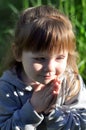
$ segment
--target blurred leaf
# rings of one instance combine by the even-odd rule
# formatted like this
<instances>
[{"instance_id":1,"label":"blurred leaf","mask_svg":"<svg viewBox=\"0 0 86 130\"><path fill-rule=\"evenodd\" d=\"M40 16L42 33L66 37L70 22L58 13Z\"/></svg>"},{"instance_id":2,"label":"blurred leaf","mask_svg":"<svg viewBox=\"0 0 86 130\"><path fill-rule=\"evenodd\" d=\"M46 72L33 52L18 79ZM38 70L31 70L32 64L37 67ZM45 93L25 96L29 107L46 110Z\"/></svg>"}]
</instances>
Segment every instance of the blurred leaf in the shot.
<instances>
[{"instance_id":1,"label":"blurred leaf","mask_svg":"<svg viewBox=\"0 0 86 130\"><path fill-rule=\"evenodd\" d=\"M9 3L8 6L15 14L18 14L19 12L15 6L13 4Z\"/></svg>"}]
</instances>

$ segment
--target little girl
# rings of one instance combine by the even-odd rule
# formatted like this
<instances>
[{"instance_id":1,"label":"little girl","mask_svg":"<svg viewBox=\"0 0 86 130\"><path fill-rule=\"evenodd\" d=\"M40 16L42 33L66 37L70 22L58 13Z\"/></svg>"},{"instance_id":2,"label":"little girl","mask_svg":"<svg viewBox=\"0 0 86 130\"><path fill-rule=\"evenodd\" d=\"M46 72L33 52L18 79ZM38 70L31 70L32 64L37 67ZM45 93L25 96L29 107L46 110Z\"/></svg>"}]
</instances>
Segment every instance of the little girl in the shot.
<instances>
[{"instance_id":1,"label":"little girl","mask_svg":"<svg viewBox=\"0 0 86 130\"><path fill-rule=\"evenodd\" d=\"M19 19L15 33L15 37L14 42L12 45L13 58L9 65L9 70L5 71L0 79L0 129L3 130L86 130L86 91L85 86L81 77L78 72L77 63L76 65L77 55L76 48L75 37L70 20L63 14L59 12L59 11L48 6L38 6L40 7L35 7L24 11Z\"/></svg>"}]
</instances>

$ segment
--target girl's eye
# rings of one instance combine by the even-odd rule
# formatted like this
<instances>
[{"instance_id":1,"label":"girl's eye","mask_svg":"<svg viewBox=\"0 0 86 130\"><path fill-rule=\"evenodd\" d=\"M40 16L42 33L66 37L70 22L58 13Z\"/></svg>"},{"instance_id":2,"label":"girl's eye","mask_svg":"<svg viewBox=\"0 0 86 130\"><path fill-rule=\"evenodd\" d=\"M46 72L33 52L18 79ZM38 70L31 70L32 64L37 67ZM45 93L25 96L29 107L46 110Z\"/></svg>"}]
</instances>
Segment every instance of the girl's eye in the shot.
<instances>
[{"instance_id":1,"label":"girl's eye","mask_svg":"<svg viewBox=\"0 0 86 130\"><path fill-rule=\"evenodd\" d=\"M39 58L34 58L34 60L41 62L45 61L45 58L43 57L37 57Z\"/></svg>"},{"instance_id":2,"label":"girl's eye","mask_svg":"<svg viewBox=\"0 0 86 130\"><path fill-rule=\"evenodd\" d=\"M55 59L58 60L62 60L66 57L63 55L59 56Z\"/></svg>"}]
</instances>

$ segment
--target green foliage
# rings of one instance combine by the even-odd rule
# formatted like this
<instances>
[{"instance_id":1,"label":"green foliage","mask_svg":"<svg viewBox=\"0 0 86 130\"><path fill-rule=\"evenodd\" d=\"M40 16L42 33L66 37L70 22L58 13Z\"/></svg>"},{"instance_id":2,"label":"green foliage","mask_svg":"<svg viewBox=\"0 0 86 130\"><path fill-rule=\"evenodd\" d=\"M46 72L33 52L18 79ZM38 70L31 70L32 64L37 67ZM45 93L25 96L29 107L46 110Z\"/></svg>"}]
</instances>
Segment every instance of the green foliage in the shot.
<instances>
[{"instance_id":1,"label":"green foliage","mask_svg":"<svg viewBox=\"0 0 86 130\"><path fill-rule=\"evenodd\" d=\"M24 9L28 7L31 7L41 5L50 5L54 7L58 8L65 13L69 17L73 24L75 33L76 35L77 48L79 52L80 56L80 60L78 64L79 69L80 73L86 83L86 56L85 58L86 50L86 45L85 47L86 41L86 12L85 14L86 6L86 0L53 0L54 1L50 0L0 0L0 75L2 72L2 68L5 61L4 61L6 53L12 41L14 34L16 19L17 21L20 12Z\"/></svg>"}]
</instances>

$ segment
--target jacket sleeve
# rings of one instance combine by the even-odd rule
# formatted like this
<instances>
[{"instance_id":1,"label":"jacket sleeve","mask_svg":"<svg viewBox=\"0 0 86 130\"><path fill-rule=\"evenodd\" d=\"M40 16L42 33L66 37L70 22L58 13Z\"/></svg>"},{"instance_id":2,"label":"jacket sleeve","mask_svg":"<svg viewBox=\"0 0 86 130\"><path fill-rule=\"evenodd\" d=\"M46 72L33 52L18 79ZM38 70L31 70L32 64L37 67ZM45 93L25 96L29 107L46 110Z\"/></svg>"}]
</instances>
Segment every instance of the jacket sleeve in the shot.
<instances>
[{"instance_id":1,"label":"jacket sleeve","mask_svg":"<svg viewBox=\"0 0 86 130\"><path fill-rule=\"evenodd\" d=\"M84 84L80 76L80 82L81 88L79 96L77 100L77 103L74 103L70 105L57 105L55 109L47 116L46 117L46 121L48 129L49 130L58 130L56 129L61 130L86 130L86 89Z\"/></svg>"},{"instance_id":2,"label":"jacket sleeve","mask_svg":"<svg viewBox=\"0 0 86 130\"><path fill-rule=\"evenodd\" d=\"M85 108L79 109L74 108L72 109L64 107L57 107L59 108L55 108L52 112L46 119L48 130L58 130L56 129L61 130L85 130L86 128L86 110Z\"/></svg>"},{"instance_id":3,"label":"jacket sleeve","mask_svg":"<svg viewBox=\"0 0 86 130\"><path fill-rule=\"evenodd\" d=\"M0 83L0 126L1 130L20 130L20 129L24 130L25 126L25 125L29 124L27 125L32 125L36 127L39 123L40 124L43 119L43 115L40 114L40 115L35 111L34 110L30 103L28 102L30 101L26 101L26 103L22 106L21 107L18 99L18 97L15 91L14 92L10 89L8 88L12 88L12 86L8 86L8 84L4 84L3 87Z\"/></svg>"}]
</instances>

